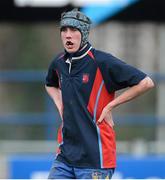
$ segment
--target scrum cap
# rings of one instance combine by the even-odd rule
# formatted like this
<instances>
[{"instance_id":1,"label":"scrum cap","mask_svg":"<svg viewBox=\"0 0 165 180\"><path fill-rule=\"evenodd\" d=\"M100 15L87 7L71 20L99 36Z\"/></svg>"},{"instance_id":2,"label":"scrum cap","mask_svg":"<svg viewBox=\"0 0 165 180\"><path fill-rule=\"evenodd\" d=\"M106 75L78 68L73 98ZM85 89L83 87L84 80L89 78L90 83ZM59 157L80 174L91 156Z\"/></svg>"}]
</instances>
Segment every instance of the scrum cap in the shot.
<instances>
[{"instance_id":1,"label":"scrum cap","mask_svg":"<svg viewBox=\"0 0 165 180\"><path fill-rule=\"evenodd\" d=\"M83 46L88 42L88 38L90 29L91 21L86 15L76 9L72 9L74 10L62 13L61 17L60 28L62 29L64 27L73 27L77 29L81 32L82 37L81 44L80 46L82 47Z\"/></svg>"}]
</instances>

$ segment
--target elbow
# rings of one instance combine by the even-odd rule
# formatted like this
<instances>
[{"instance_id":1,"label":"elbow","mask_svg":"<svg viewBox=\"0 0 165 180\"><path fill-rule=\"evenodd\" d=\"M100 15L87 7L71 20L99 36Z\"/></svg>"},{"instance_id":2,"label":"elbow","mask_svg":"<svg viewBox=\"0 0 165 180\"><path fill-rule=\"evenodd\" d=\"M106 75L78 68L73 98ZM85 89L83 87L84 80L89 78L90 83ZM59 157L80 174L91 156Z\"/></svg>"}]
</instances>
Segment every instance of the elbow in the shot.
<instances>
[{"instance_id":1,"label":"elbow","mask_svg":"<svg viewBox=\"0 0 165 180\"><path fill-rule=\"evenodd\" d=\"M45 85L45 90L48 91L48 87L49 86Z\"/></svg>"},{"instance_id":2,"label":"elbow","mask_svg":"<svg viewBox=\"0 0 165 180\"><path fill-rule=\"evenodd\" d=\"M147 90L154 88L154 86L155 86L153 81L150 77L146 77L145 79L141 81L141 83L144 89Z\"/></svg>"},{"instance_id":3,"label":"elbow","mask_svg":"<svg viewBox=\"0 0 165 180\"><path fill-rule=\"evenodd\" d=\"M147 85L148 89L150 89L154 88L155 84L154 86L154 83L152 79L148 77L148 81Z\"/></svg>"}]
</instances>

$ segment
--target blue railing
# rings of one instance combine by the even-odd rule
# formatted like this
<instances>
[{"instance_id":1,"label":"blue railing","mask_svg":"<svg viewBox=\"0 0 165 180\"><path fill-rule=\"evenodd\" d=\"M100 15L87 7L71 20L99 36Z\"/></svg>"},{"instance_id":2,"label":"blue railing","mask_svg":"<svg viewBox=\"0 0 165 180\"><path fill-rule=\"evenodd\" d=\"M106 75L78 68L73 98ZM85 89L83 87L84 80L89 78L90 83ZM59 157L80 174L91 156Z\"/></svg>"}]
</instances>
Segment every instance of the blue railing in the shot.
<instances>
[{"instance_id":1,"label":"blue railing","mask_svg":"<svg viewBox=\"0 0 165 180\"><path fill-rule=\"evenodd\" d=\"M46 72L44 71L34 70L30 70L22 71L24 70L13 71L9 70L11 71L1 71L0 74L0 83L7 82L21 82L19 83L26 82L44 82L46 74Z\"/></svg>"}]
</instances>

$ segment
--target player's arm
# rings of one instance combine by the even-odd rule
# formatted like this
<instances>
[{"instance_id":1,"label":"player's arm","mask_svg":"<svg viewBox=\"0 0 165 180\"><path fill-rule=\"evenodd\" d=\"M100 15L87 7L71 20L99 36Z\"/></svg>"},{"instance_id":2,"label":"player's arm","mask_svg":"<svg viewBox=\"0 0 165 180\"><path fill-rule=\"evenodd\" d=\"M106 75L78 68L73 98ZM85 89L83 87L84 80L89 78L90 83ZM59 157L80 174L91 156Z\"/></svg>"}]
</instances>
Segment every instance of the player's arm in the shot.
<instances>
[{"instance_id":1,"label":"player's arm","mask_svg":"<svg viewBox=\"0 0 165 180\"><path fill-rule=\"evenodd\" d=\"M63 107L62 103L62 99L61 90L59 86L59 77L58 73L56 69L56 59L53 61L52 61L49 67L48 72L46 78L45 87L48 94L52 99L58 110L60 114L61 118L62 118Z\"/></svg>"},{"instance_id":2,"label":"player's arm","mask_svg":"<svg viewBox=\"0 0 165 180\"><path fill-rule=\"evenodd\" d=\"M45 86L46 90L48 94L52 99L56 106L60 114L61 118L62 118L63 107L62 98L61 92L60 88L53 87L47 86Z\"/></svg>"},{"instance_id":3,"label":"player's arm","mask_svg":"<svg viewBox=\"0 0 165 180\"><path fill-rule=\"evenodd\" d=\"M117 97L106 106L105 107L102 112L100 117L97 122L98 122L98 124L102 122L103 119L108 119L110 125L111 124L113 127L113 122L111 114L112 109L113 109L118 106L131 100L146 92L150 89L154 87L154 84L150 77L145 77L145 78L138 83L138 84L131 87L125 91ZM108 117L108 118L105 117L109 116ZM111 115L108 115L109 114Z\"/></svg>"}]
</instances>

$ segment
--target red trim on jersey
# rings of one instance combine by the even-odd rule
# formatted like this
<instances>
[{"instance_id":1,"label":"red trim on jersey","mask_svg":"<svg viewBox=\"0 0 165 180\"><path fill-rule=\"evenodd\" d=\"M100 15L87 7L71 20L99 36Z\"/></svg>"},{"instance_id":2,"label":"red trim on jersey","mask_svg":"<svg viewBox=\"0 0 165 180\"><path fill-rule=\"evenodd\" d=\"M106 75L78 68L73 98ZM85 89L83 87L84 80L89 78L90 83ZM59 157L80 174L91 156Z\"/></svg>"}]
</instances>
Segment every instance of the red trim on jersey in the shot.
<instances>
[{"instance_id":1,"label":"red trim on jersey","mask_svg":"<svg viewBox=\"0 0 165 180\"><path fill-rule=\"evenodd\" d=\"M59 145L60 146L60 145L63 141L62 130L62 125L61 125L58 130L57 139L57 141ZM61 151L60 147L59 146L57 149L57 153L58 155Z\"/></svg>"},{"instance_id":2,"label":"red trim on jersey","mask_svg":"<svg viewBox=\"0 0 165 180\"><path fill-rule=\"evenodd\" d=\"M102 77L100 75L100 71L98 68L97 70L93 86L90 96L89 101L89 103L87 107L88 110L91 114L92 116L94 112L94 109L95 105L98 92L102 81Z\"/></svg>"},{"instance_id":3,"label":"red trim on jersey","mask_svg":"<svg viewBox=\"0 0 165 180\"><path fill-rule=\"evenodd\" d=\"M58 144L61 144L63 142L62 131L62 125L61 125L58 130L57 140Z\"/></svg>"},{"instance_id":4,"label":"red trim on jersey","mask_svg":"<svg viewBox=\"0 0 165 180\"><path fill-rule=\"evenodd\" d=\"M95 59L93 53L90 51L89 50L88 55L93 59Z\"/></svg>"},{"instance_id":5,"label":"red trim on jersey","mask_svg":"<svg viewBox=\"0 0 165 180\"><path fill-rule=\"evenodd\" d=\"M110 126L104 119L103 122L99 124L100 134L101 138L103 161L103 166L104 168L115 167L116 165L116 147L115 138L115 134L114 130ZM98 104L97 111L97 115L99 119L99 115L100 116L103 109L108 103L114 99L114 93L110 94L108 92L106 89L105 84L104 84L101 92Z\"/></svg>"},{"instance_id":6,"label":"red trim on jersey","mask_svg":"<svg viewBox=\"0 0 165 180\"><path fill-rule=\"evenodd\" d=\"M115 137L115 133L111 127L104 121L101 123L100 123L98 127L100 131L101 142L102 148L102 153L101 151L103 158L102 156L103 163L102 161L103 167L104 168L111 168L116 167L116 150ZM94 109L99 89L103 80L101 72L100 71L98 67L96 74L96 75L93 86L90 96L89 101L87 108L91 115L94 115ZM104 84L101 91L98 103L96 115L96 122L100 116L103 109L108 103L114 99L114 93L109 94L107 90L106 89L105 84Z\"/></svg>"}]
</instances>

